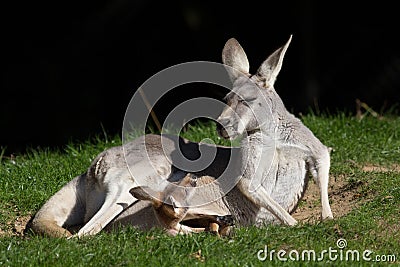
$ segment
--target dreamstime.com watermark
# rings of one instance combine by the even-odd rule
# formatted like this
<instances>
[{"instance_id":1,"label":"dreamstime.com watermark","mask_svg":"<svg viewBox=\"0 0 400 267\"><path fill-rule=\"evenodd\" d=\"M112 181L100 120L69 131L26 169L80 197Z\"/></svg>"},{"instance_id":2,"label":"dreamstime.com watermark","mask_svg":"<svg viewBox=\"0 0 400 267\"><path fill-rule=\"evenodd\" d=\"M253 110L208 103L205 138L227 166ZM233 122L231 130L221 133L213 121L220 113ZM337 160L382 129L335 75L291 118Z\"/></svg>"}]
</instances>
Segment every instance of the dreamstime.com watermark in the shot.
<instances>
[{"instance_id":1,"label":"dreamstime.com watermark","mask_svg":"<svg viewBox=\"0 0 400 267\"><path fill-rule=\"evenodd\" d=\"M361 261L372 262L396 262L396 254L386 254L384 255L375 253L371 250L367 249L362 251L346 249L347 245L347 241L341 238L337 240L336 247L330 247L326 249L320 251L310 250L304 250L300 251L294 250L287 251L282 249L277 251L273 249L271 251L266 244L263 250L262 249L257 252L257 256L258 260L263 261L272 261L276 259L279 261L312 261L314 262L329 261L333 262L338 261L347 261L351 262L353 261L357 262Z\"/></svg>"}]
</instances>

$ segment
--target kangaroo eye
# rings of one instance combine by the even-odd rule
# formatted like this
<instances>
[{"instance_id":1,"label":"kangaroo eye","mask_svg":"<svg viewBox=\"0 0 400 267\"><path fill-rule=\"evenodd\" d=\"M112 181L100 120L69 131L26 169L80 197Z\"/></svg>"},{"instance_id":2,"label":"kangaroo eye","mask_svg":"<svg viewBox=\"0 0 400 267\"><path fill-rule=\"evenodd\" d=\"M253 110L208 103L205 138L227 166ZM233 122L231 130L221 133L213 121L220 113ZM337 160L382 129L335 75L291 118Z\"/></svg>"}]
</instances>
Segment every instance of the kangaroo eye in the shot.
<instances>
[{"instance_id":1,"label":"kangaroo eye","mask_svg":"<svg viewBox=\"0 0 400 267\"><path fill-rule=\"evenodd\" d=\"M248 97L244 100L248 102L249 102L249 103L254 101L257 100L257 97Z\"/></svg>"},{"instance_id":2,"label":"kangaroo eye","mask_svg":"<svg viewBox=\"0 0 400 267\"><path fill-rule=\"evenodd\" d=\"M243 99L239 99L239 103L240 103L246 106L249 106L249 101L247 101Z\"/></svg>"}]
</instances>

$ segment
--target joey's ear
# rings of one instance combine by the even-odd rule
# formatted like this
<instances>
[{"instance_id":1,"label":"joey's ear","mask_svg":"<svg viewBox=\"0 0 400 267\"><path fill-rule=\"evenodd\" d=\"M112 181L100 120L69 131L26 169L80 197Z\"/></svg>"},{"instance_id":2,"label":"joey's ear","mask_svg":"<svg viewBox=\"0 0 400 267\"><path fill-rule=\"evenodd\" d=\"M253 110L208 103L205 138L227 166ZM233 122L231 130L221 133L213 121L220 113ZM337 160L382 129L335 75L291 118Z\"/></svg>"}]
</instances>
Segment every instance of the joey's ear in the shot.
<instances>
[{"instance_id":1,"label":"joey's ear","mask_svg":"<svg viewBox=\"0 0 400 267\"><path fill-rule=\"evenodd\" d=\"M177 212L179 208L181 208L182 205L176 200L175 199L173 196L169 196L167 200L167 203L172 206L175 212Z\"/></svg>"},{"instance_id":2,"label":"joey's ear","mask_svg":"<svg viewBox=\"0 0 400 267\"><path fill-rule=\"evenodd\" d=\"M223 49L222 56L222 62L226 65L232 68L237 71L232 71L228 70L229 74L234 81L240 74L248 74L249 72L249 63L246 55L243 49L237 40L233 38L230 38L226 43Z\"/></svg>"},{"instance_id":3,"label":"joey's ear","mask_svg":"<svg viewBox=\"0 0 400 267\"><path fill-rule=\"evenodd\" d=\"M129 192L136 198L140 200L146 200L154 202L159 200L160 198L160 193L153 190L146 186L141 186L139 187L131 188Z\"/></svg>"},{"instance_id":4,"label":"joey's ear","mask_svg":"<svg viewBox=\"0 0 400 267\"><path fill-rule=\"evenodd\" d=\"M265 84L263 85L266 87L273 86L278 75L281 69L284 56L287 49L291 41L292 37L292 35L290 35L290 37L288 41L287 41L285 45L278 49L267 58L262 64L259 68L256 74Z\"/></svg>"}]
</instances>

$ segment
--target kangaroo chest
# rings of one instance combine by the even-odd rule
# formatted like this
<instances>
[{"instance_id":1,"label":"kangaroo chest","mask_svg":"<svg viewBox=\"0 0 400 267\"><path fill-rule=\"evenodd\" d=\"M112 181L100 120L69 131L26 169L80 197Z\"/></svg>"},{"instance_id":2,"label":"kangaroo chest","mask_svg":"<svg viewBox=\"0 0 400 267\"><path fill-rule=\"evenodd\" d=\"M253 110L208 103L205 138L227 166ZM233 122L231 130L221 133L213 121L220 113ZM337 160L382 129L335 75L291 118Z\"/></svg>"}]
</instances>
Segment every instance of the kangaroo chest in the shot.
<instances>
[{"instance_id":1,"label":"kangaroo chest","mask_svg":"<svg viewBox=\"0 0 400 267\"><path fill-rule=\"evenodd\" d=\"M263 187L276 202L289 212L292 212L301 198L306 187L308 178L307 173L306 155L304 150L296 147L284 146L270 140L263 138L260 134L249 138L243 145L242 150L242 168L243 178L250 182L250 189L257 190L257 187ZM259 225L276 222L275 217L266 209L252 206L253 209L256 214L253 219L255 224Z\"/></svg>"}]
</instances>

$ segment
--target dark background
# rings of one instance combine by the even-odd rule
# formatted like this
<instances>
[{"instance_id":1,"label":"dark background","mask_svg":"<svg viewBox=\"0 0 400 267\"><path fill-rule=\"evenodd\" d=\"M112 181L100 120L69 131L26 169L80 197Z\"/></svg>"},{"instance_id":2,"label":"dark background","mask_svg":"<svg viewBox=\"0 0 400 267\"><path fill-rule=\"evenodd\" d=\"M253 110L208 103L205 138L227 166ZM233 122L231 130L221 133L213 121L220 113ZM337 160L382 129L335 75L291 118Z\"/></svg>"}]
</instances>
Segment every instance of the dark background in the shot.
<instances>
[{"instance_id":1,"label":"dark background","mask_svg":"<svg viewBox=\"0 0 400 267\"><path fill-rule=\"evenodd\" d=\"M20 153L27 147L47 147L62 146L72 140L84 140L103 132L103 127L108 134L120 134L125 110L136 88L157 72L175 64L199 60L221 62L221 51L227 39L234 36L246 50L253 73L269 54L286 42L291 33L293 38L275 87L289 110L296 114L308 112L310 107L316 110L333 113L344 110L355 113L355 99L360 99L378 112L396 110L400 92L399 13L394 1L388 3L379 1L352 3L354 1L267 1L257 2L245 1L240 5L234 1L147 1L117 0L63 1L48 2L38 1L2 3L1 16L2 67L0 106L0 147L7 147L7 153ZM184 89L186 98L199 94L220 99L223 95L219 92ZM169 111L160 104L156 111L161 117Z\"/></svg>"}]
</instances>

